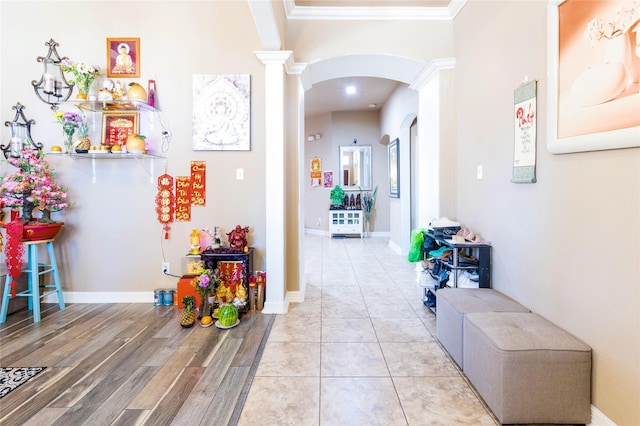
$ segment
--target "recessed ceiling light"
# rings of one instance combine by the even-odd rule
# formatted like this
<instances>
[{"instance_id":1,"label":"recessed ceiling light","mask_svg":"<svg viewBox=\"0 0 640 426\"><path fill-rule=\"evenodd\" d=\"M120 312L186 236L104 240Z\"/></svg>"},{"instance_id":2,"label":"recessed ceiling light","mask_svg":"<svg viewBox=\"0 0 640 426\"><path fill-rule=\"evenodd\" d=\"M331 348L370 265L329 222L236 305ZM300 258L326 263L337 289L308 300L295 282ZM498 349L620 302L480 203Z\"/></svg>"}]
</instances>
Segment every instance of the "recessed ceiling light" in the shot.
<instances>
[{"instance_id":1,"label":"recessed ceiling light","mask_svg":"<svg viewBox=\"0 0 640 426\"><path fill-rule=\"evenodd\" d=\"M368 107L371 108L376 108L377 106L377 104L373 103L368 104Z\"/></svg>"},{"instance_id":2,"label":"recessed ceiling light","mask_svg":"<svg viewBox=\"0 0 640 426\"><path fill-rule=\"evenodd\" d=\"M357 93L356 92L356 87L351 85L346 87L346 93L350 95Z\"/></svg>"}]
</instances>

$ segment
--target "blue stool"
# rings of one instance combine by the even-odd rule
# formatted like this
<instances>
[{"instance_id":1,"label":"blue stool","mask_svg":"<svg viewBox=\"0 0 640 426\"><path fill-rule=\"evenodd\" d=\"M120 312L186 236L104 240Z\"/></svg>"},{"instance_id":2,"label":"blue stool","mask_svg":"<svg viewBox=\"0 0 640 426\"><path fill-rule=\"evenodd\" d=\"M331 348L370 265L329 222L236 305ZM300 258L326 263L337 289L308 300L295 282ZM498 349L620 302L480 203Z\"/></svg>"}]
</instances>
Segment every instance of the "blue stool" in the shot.
<instances>
[{"instance_id":1,"label":"blue stool","mask_svg":"<svg viewBox=\"0 0 640 426\"><path fill-rule=\"evenodd\" d=\"M33 241L22 241L22 244L26 246L28 254L28 267L21 272L28 272L28 289L24 291L16 293L16 297L28 297L28 306L29 310L33 310L33 319L35 324L40 321L40 299L51 293L56 292L60 309L63 310L65 306L64 303L53 245L53 239ZM7 272L2 300L2 304L0 312L0 323L5 323L8 309L8 304L11 297L11 286L12 278ZM41 264L38 260L38 246L41 244L46 244L49 257L49 264ZM54 285L43 285L43 294L39 295L40 287L39 276L48 273L52 273L53 277Z\"/></svg>"}]
</instances>

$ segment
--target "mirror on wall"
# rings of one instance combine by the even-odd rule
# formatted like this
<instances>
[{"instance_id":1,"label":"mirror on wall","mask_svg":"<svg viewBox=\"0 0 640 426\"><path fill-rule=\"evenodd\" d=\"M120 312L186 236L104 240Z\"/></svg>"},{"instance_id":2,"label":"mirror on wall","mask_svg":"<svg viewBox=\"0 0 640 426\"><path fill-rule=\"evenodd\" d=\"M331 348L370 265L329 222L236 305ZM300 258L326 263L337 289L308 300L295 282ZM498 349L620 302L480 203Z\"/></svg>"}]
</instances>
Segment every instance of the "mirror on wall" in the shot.
<instances>
[{"instance_id":1,"label":"mirror on wall","mask_svg":"<svg viewBox=\"0 0 640 426\"><path fill-rule=\"evenodd\" d=\"M371 146L340 146L340 185L345 190L371 190L372 183L371 170Z\"/></svg>"}]
</instances>

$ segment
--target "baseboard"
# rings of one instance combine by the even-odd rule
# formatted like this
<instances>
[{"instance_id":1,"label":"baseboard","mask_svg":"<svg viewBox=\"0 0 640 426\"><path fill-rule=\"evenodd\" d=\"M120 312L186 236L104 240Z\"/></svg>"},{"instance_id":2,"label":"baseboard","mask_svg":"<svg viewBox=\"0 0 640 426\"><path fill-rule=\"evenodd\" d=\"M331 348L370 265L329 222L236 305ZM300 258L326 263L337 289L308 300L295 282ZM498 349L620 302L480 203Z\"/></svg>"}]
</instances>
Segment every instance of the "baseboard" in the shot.
<instances>
[{"instance_id":1,"label":"baseboard","mask_svg":"<svg viewBox=\"0 0 640 426\"><path fill-rule=\"evenodd\" d=\"M329 237L330 235L328 231L319 230L315 229L305 228L304 233L310 235L316 235ZM370 233L370 237L383 238L389 238L390 236L390 232L375 232L375 231Z\"/></svg>"},{"instance_id":2,"label":"baseboard","mask_svg":"<svg viewBox=\"0 0 640 426\"><path fill-rule=\"evenodd\" d=\"M329 236L329 235L328 231L326 231L315 229L305 228L304 233L307 234L312 235Z\"/></svg>"},{"instance_id":3,"label":"baseboard","mask_svg":"<svg viewBox=\"0 0 640 426\"><path fill-rule=\"evenodd\" d=\"M63 291L64 303L85 303L90 304L97 303L145 303L154 304L154 291L140 292L85 292ZM57 297L55 293L49 293L43 299L43 303L58 303Z\"/></svg>"},{"instance_id":4,"label":"baseboard","mask_svg":"<svg viewBox=\"0 0 640 426\"><path fill-rule=\"evenodd\" d=\"M286 314L288 311L288 301L284 301L282 302L265 302L262 312L264 314Z\"/></svg>"},{"instance_id":5,"label":"baseboard","mask_svg":"<svg viewBox=\"0 0 640 426\"><path fill-rule=\"evenodd\" d=\"M603 413L595 407L596 406L591 405L591 423L587 426L617 426L615 422L610 419Z\"/></svg>"}]
</instances>

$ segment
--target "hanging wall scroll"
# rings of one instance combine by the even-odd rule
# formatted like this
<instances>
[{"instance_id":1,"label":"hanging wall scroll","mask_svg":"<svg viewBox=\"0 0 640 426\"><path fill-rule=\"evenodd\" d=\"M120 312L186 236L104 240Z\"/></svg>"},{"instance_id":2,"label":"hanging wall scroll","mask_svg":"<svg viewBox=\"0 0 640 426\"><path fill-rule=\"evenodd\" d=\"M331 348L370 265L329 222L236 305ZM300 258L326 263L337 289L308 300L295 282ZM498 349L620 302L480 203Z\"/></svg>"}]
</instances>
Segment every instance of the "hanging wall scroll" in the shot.
<instances>
[{"instance_id":1,"label":"hanging wall scroll","mask_svg":"<svg viewBox=\"0 0 640 426\"><path fill-rule=\"evenodd\" d=\"M514 157L512 183L536 183L535 171L536 159L536 127L537 119L536 90L537 82L535 81L521 84L519 88L515 89L514 96L514 120L515 125L514 142Z\"/></svg>"}]
</instances>

